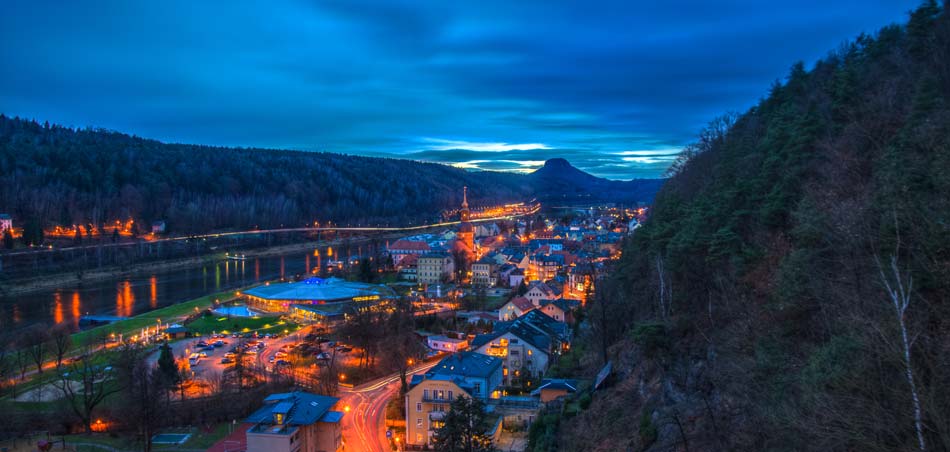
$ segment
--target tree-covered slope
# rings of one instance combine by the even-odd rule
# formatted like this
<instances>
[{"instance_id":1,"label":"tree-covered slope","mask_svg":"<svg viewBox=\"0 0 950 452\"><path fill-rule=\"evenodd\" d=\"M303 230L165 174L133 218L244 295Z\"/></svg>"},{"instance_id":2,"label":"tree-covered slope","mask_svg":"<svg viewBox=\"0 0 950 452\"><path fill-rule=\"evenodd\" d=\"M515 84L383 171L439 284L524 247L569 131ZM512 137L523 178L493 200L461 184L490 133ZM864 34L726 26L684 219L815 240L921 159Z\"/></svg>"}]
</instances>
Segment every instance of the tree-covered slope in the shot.
<instances>
[{"instance_id":1,"label":"tree-covered slope","mask_svg":"<svg viewBox=\"0 0 950 452\"><path fill-rule=\"evenodd\" d=\"M474 173L442 165L325 153L225 148L164 143L101 130L77 130L0 116L0 210L13 215L18 227L33 219L45 225L95 224L131 218L144 223L164 218L173 232L184 233L226 228L297 226L330 220L340 223L404 223L437 217L439 210L457 206L461 201L461 186L469 186L470 199L482 204L528 199L532 191L524 176L499 173Z\"/></svg>"},{"instance_id":2,"label":"tree-covered slope","mask_svg":"<svg viewBox=\"0 0 950 452\"><path fill-rule=\"evenodd\" d=\"M627 450L950 450L950 243L950 21L936 2L925 2L903 26L891 26L839 48L809 70L797 63L783 83L777 83L763 100L744 114L715 120L672 170L672 177L658 194L651 217L627 244L613 278L600 286L590 316L595 352L588 359L600 362L601 343L616 365L618 381L611 389L595 394L593 404L575 419L561 421L558 438L566 450Z\"/></svg>"}]
</instances>

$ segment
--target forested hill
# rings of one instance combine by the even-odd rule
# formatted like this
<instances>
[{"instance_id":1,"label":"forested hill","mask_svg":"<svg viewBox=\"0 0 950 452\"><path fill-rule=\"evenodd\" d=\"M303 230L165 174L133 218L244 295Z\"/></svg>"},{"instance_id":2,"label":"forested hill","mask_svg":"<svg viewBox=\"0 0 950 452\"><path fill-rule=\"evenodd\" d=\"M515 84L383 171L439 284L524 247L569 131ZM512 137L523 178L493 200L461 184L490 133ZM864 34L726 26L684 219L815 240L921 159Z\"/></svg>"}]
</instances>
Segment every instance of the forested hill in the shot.
<instances>
[{"instance_id":1,"label":"forested hill","mask_svg":"<svg viewBox=\"0 0 950 452\"><path fill-rule=\"evenodd\" d=\"M35 220L45 225L97 224L131 218L147 224L162 218L175 233L201 232L226 228L301 226L317 220L341 223L405 223L436 217L441 209L457 206L461 201L462 186L469 186L469 199L479 203L521 201L532 196L526 177L507 173L473 173L443 165L325 153L226 148L163 143L102 130L77 130L0 116L0 209L13 215L18 225Z\"/></svg>"},{"instance_id":2,"label":"forested hill","mask_svg":"<svg viewBox=\"0 0 950 452\"><path fill-rule=\"evenodd\" d=\"M576 418L561 421L557 439L565 450L764 450L867 451L950 450L950 224L950 19L935 2L928 2L911 14L907 25L891 26L839 48L808 69L800 63L756 105L744 114L715 120L677 166L656 199L652 216L627 244L613 279L598 287L590 316L594 337L588 357L590 370L602 364L601 343L615 364L616 380L611 388L594 394L593 403Z\"/></svg>"}]
</instances>

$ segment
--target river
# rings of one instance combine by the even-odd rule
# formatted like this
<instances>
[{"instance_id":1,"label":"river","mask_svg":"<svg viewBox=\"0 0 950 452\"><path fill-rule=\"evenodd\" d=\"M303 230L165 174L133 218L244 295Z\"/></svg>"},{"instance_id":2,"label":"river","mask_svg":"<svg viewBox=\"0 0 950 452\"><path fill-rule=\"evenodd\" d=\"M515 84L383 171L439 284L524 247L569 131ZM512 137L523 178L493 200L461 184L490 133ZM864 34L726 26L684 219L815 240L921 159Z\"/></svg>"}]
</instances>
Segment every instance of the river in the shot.
<instances>
[{"instance_id":1,"label":"river","mask_svg":"<svg viewBox=\"0 0 950 452\"><path fill-rule=\"evenodd\" d=\"M0 298L0 327L8 329L40 324L50 325L66 321L77 329L81 315L113 315L127 317L210 294L253 284L259 282L308 273L306 269L316 266L318 258L312 256L312 251L243 260L229 260L197 267L124 277L116 279L87 282L77 285Z\"/></svg>"}]
</instances>

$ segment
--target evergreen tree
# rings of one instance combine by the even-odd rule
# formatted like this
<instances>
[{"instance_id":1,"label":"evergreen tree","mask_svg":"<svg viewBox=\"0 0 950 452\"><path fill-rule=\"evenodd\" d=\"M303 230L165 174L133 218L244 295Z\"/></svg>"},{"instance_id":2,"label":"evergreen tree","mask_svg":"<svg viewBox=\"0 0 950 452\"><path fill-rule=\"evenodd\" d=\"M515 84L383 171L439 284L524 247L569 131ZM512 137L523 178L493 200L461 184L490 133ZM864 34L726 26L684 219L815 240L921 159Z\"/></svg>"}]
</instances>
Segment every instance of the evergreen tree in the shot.
<instances>
[{"instance_id":1,"label":"evergreen tree","mask_svg":"<svg viewBox=\"0 0 950 452\"><path fill-rule=\"evenodd\" d=\"M161 346L160 353L158 360L158 368L166 383L170 385L176 383L179 377L178 368L173 355L172 350L167 342Z\"/></svg>"},{"instance_id":2,"label":"evergreen tree","mask_svg":"<svg viewBox=\"0 0 950 452\"><path fill-rule=\"evenodd\" d=\"M487 434L486 417L484 403L477 399L463 396L459 396L451 404L450 410L446 415L443 425L436 430L433 442L436 450L442 452L485 452L494 451L491 438Z\"/></svg>"}]
</instances>

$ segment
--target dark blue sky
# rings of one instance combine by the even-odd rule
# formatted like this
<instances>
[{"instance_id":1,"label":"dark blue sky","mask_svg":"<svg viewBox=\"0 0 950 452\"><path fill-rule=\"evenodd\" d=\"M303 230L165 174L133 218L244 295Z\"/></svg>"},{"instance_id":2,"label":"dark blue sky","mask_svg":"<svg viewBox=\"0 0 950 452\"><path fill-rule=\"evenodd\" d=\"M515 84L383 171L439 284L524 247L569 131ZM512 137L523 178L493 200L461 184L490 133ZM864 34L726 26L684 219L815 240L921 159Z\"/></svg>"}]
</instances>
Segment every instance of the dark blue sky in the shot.
<instances>
[{"instance_id":1,"label":"dark blue sky","mask_svg":"<svg viewBox=\"0 0 950 452\"><path fill-rule=\"evenodd\" d=\"M404 157L484 169L531 170L550 157L563 157L592 174L618 179L659 176L673 156L711 118L723 112L747 110L798 59L810 64L855 35L903 20L918 1L801 0L792 2L752 1L484 1L362 1L278 2L112 1L78 2L7 0L0 13L0 112L73 126L97 126L171 142L311 150Z\"/></svg>"}]
</instances>

